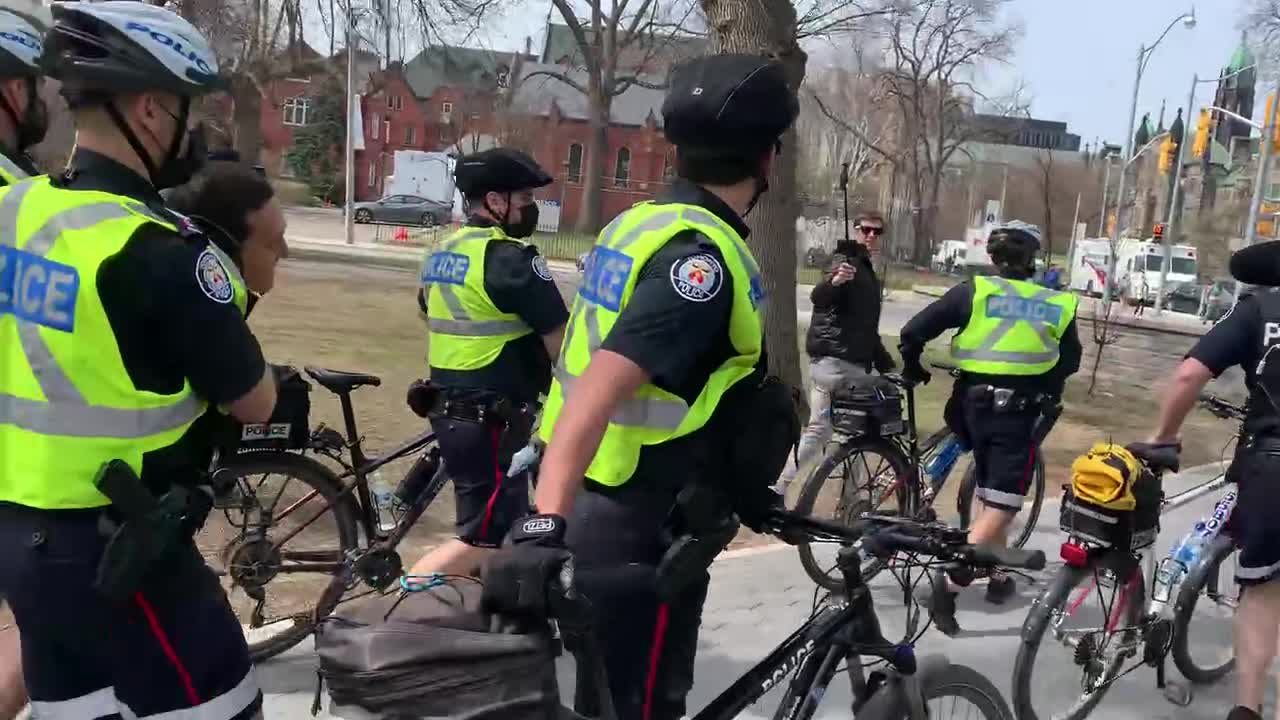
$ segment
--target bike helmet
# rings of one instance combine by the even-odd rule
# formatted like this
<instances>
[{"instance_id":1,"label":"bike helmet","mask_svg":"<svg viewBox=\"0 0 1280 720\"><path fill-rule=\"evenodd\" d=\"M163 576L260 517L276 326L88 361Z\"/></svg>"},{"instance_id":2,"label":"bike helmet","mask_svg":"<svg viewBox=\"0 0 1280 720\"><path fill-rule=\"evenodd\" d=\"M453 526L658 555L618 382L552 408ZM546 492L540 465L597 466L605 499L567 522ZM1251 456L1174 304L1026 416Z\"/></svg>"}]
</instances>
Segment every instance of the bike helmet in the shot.
<instances>
[{"instance_id":1,"label":"bike helmet","mask_svg":"<svg viewBox=\"0 0 1280 720\"><path fill-rule=\"evenodd\" d=\"M43 33L41 28L30 19L23 15L7 9L0 9L0 78L28 77L42 74L38 64L43 44Z\"/></svg>"},{"instance_id":2,"label":"bike helmet","mask_svg":"<svg viewBox=\"0 0 1280 720\"><path fill-rule=\"evenodd\" d=\"M131 0L109 0L105 2L56 2L52 7L53 25L46 40L40 64L49 76L61 81L70 100L88 93L110 94L159 90L190 98L227 88L208 40L186 20L170 10Z\"/></svg>"},{"instance_id":3,"label":"bike helmet","mask_svg":"<svg viewBox=\"0 0 1280 720\"><path fill-rule=\"evenodd\" d=\"M783 66L765 57L741 54L721 54L697 58L673 69L662 109L665 136L673 145L736 150L764 150L775 144L794 122L799 112L798 99L788 84Z\"/></svg>"},{"instance_id":4,"label":"bike helmet","mask_svg":"<svg viewBox=\"0 0 1280 720\"><path fill-rule=\"evenodd\" d=\"M996 265L1023 268L1034 267L1035 254L1040 250L1041 231L1037 226L1020 221L1014 220L993 226L988 239L988 252Z\"/></svg>"},{"instance_id":5,"label":"bike helmet","mask_svg":"<svg viewBox=\"0 0 1280 720\"><path fill-rule=\"evenodd\" d=\"M458 160L454 175L456 188L464 197L477 197L489 192L505 193L540 188L553 183L553 178L542 169L534 159L521 151L510 148L496 148L465 156Z\"/></svg>"}]
</instances>

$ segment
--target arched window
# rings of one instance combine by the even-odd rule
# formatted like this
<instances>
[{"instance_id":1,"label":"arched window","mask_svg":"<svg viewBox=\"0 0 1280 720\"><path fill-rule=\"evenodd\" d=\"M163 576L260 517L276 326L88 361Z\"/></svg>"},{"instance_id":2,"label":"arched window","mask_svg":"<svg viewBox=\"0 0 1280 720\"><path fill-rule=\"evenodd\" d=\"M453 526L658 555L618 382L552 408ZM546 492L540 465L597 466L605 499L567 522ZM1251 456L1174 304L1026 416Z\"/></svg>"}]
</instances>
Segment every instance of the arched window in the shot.
<instances>
[{"instance_id":1,"label":"arched window","mask_svg":"<svg viewBox=\"0 0 1280 720\"><path fill-rule=\"evenodd\" d=\"M583 145L576 143L570 144L568 155L567 181L574 183L580 182L581 178L583 159Z\"/></svg>"},{"instance_id":2,"label":"arched window","mask_svg":"<svg viewBox=\"0 0 1280 720\"><path fill-rule=\"evenodd\" d=\"M662 176L663 181L668 183L674 180L676 171L675 166L675 162L674 151L668 151L665 155Z\"/></svg>"},{"instance_id":3,"label":"arched window","mask_svg":"<svg viewBox=\"0 0 1280 720\"><path fill-rule=\"evenodd\" d=\"M628 187L629 183L631 154L628 148L622 146L617 153L614 186L623 188Z\"/></svg>"}]
</instances>

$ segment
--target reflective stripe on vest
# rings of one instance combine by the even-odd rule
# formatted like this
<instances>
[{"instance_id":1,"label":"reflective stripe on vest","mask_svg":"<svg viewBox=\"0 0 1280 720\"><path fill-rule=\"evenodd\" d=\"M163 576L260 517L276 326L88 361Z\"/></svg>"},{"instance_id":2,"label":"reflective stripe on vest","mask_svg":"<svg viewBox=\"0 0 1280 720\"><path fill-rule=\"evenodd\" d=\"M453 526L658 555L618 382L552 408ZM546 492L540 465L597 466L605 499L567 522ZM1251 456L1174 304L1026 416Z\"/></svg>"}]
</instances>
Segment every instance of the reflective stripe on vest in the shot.
<instances>
[{"instance_id":1,"label":"reflective stripe on vest","mask_svg":"<svg viewBox=\"0 0 1280 720\"><path fill-rule=\"evenodd\" d=\"M120 251L139 226L154 222L173 229L173 225L133 200L100 192L64 190L52 187L46 177L0 189L0 500L49 509L97 507L108 503L92 486L92 478L104 462L123 459L140 474L143 454L175 443L207 407L187 386L169 396L137 390L128 374L97 291L97 271L102 262ZM232 265L228 268L238 307L243 311L248 294Z\"/></svg>"},{"instance_id":2,"label":"reflective stripe on vest","mask_svg":"<svg viewBox=\"0 0 1280 720\"><path fill-rule=\"evenodd\" d=\"M0 153L0 181L7 185L11 185L28 178L30 176L19 166L2 153Z\"/></svg>"},{"instance_id":3,"label":"reflective stripe on vest","mask_svg":"<svg viewBox=\"0 0 1280 720\"><path fill-rule=\"evenodd\" d=\"M432 367L455 370L477 370L493 362L507 342L534 332L519 316L499 310L484 288L485 259L489 242L495 239L510 239L498 228L476 228L464 227L426 255L420 277L421 287L428 306L429 344L429 363Z\"/></svg>"},{"instance_id":4,"label":"reflective stripe on vest","mask_svg":"<svg viewBox=\"0 0 1280 720\"><path fill-rule=\"evenodd\" d=\"M969 323L953 338L951 352L961 370L983 374L1037 375L1052 369L1059 357L1059 340L1076 313L1077 300L1073 295L1044 288L1031 282L995 277L978 276L974 278L974 295Z\"/></svg>"},{"instance_id":5,"label":"reflective stripe on vest","mask_svg":"<svg viewBox=\"0 0 1280 720\"><path fill-rule=\"evenodd\" d=\"M641 268L672 237L685 230L695 230L712 240L720 251L732 280L734 296L728 332L737 354L716 369L692 406L677 395L647 384L615 408L608 428L586 474L598 483L615 486L625 483L634 472L642 446L656 444L694 432L708 421L725 390L751 373L760 356L762 344L761 308L764 299L758 266L745 244L732 228L707 210L693 205L641 203L615 218L602 232L585 265L583 283L574 303L541 426L546 439L552 438L556 418L594 351L598 349L632 294Z\"/></svg>"}]
</instances>

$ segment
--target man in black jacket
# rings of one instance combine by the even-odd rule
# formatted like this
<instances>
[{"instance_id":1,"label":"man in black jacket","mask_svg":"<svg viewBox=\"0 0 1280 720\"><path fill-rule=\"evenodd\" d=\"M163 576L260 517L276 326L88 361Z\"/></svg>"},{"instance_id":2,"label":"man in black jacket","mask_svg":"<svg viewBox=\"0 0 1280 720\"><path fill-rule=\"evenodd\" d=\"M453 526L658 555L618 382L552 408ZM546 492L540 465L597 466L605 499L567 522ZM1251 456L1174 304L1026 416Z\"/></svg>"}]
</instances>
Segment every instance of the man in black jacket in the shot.
<instances>
[{"instance_id":1,"label":"man in black jacket","mask_svg":"<svg viewBox=\"0 0 1280 720\"><path fill-rule=\"evenodd\" d=\"M813 309L805 348L811 362L810 419L800 442L795 462L788 465L775 488L783 496L798 473L816 460L830 439L832 431L830 412L831 393L850 386L873 369L884 372L894 369L894 362L881 341L878 328L881 311L881 285L875 273L869 248L877 248L885 229L882 217L873 211L858 214L855 224L856 241L840 241L836 247L829 276L814 286L811 295Z\"/></svg>"}]
</instances>

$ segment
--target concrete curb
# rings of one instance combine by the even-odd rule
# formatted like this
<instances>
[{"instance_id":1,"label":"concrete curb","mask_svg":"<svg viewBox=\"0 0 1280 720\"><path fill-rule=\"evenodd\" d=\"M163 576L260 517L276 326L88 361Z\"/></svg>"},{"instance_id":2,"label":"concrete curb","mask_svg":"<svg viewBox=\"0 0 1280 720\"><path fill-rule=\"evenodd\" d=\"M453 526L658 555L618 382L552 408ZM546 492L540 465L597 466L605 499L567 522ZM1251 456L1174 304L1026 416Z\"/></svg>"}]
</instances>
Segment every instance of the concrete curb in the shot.
<instances>
[{"instance_id":1,"label":"concrete curb","mask_svg":"<svg viewBox=\"0 0 1280 720\"><path fill-rule=\"evenodd\" d=\"M1112 325L1155 333L1171 334L1192 337L1199 337L1204 335L1211 326L1207 325L1183 325L1153 320L1141 319L1122 314L1112 319ZM930 297L941 297L948 288L933 286L916 285L912 287L912 293ZM1093 306L1082 303L1080 317L1092 321L1094 317Z\"/></svg>"}]
</instances>

